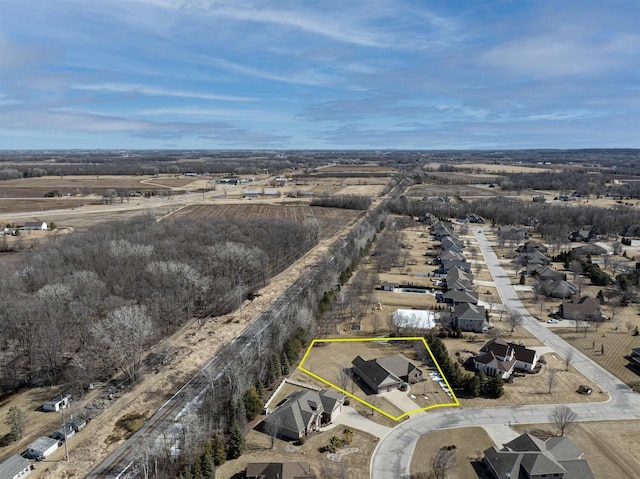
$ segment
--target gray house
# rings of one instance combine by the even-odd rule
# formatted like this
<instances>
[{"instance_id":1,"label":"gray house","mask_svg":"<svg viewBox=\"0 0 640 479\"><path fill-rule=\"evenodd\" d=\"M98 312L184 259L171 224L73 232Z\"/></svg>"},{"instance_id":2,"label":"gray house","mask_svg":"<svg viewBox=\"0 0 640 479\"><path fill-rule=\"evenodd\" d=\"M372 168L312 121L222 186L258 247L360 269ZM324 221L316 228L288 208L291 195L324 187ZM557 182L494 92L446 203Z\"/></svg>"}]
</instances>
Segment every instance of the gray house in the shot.
<instances>
[{"instance_id":1,"label":"gray house","mask_svg":"<svg viewBox=\"0 0 640 479\"><path fill-rule=\"evenodd\" d=\"M560 314L563 319L590 321L598 321L603 319L600 303L591 297L586 296L577 300L573 300L569 302L563 302L560 307Z\"/></svg>"},{"instance_id":2,"label":"gray house","mask_svg":"<svg viewBox=\"0 0 640 479\"><path fill-rule=\"evenodd\" d=\"M454 307L452 314L453 325L465 331L482 332L486 331L489 326L486 316L485 307L467 303L460 303Z\"/></svg>"},{"instance_id":3,"label":"gray house","mask_svg":"<svg viewBox=\"0 0 640 479\"><path fill-rule=\"evenodd\" d=\"M399 388L404 383L414 383L422 379L422 371L401 355L394 355L365 361L362 357L358 356L352 361L354 374L367 384L376 394L391 391Z\"/></svg>"},{"instance_id":4,"label":"gray house","mask_svg":"<svg viewBox=\"0 0 640 479\"><path fill-rule=\"evenodd\" d=\"M264 431L268 431L272 427L276 427L278 437L290 440L296 440L318 429L322 422L331 422L341 411L344 400L344 396L336 391L330 390L313 391L309 390L299 390L290 395L270 414L262 421L261 426Z\"/></svg>"},{"instance_id":5,"label":"gray house","mask_svg":"<svg viewBox=\"0 0 640 479\"><path fill-rule=\"evenodd\" d=\"M545 478L564 479L595 479L586 460L582 458L583 453L568 437L552 437L543 441L530 434L526 433L506 444L502 449L498 449L494 446L484 451L484 457L483 461L492 478L499 479L509 478L514 479L541 479Z\"/></svg>"},{"instance_id":6,"label":"gray house","mask_svg":"<svg viewBox=\"0 0 640 479\"><path fill-rule=\"evenodd\" d=\"M41 436L29 445L26 452L27 456L34 459L44 459L58 449L59 445L59 441L50 437Z\"/></svg>"}]
</instances>

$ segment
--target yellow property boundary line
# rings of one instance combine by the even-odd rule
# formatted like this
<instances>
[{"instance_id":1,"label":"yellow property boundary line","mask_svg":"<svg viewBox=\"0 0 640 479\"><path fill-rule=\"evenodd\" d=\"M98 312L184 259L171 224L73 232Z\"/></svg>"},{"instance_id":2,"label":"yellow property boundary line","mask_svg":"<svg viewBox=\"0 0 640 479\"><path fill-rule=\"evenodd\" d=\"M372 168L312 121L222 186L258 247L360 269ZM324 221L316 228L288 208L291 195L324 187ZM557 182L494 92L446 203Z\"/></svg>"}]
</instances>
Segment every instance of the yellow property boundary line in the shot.
<instances>
[{"instance_id":1,"label":"yellow property boundary line","mask_svg":"<svg viewBox=\"0 0 640 479\"><path fill-rule=\"evenodd\" d=\"M434 356L423 337L405 337L383 338L378 337L374 338L347 338L325 339L314 339L307 349L298 367L298 369L310 376L368 407L391 419L396 421L415 413L441 407L452 407L460 405L459 401ZM409 411L401 415L396 417L384 411L360 398L350 393L327 380L303 367L304 364L309 354L317 343L348 342L371 342L373 341L381 342L396 341L421 341L424 345L435 365L438 371L445 382L453 398L454 402L433 405Z\"/></svg>"}]
</instances>

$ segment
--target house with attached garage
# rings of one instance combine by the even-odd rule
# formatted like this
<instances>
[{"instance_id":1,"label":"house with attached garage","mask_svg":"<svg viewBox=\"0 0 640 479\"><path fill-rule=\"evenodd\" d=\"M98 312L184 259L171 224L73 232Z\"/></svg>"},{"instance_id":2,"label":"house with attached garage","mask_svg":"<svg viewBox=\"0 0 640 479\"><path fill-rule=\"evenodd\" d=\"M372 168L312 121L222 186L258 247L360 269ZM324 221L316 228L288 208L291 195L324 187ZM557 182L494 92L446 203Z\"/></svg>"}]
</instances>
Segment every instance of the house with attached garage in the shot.
<instances>
[{"instance_id":1,"label":"house with attached garage","mask_svg":"<svg viewBox=\"0 0 640 479\"><path fill-rule=\"evenodd\" d=\"M490 325L486 317L485 307L469 303L461 303L456 305L451 313L451 322L454 327L459 327L462 331L486 332Z\"/></svg>"},{"instance_id":2,"label":"house with attached garage","mask_svg":"<svg viewBox=\"0 0 640 479\"><path fill-rule=\"evenodd\" d=\"M423 375L422 370L400 355L392 355L370 360L364 360L361 356L357 356L352 362L352 370L356 376L362 380L376 394L399 389L403 383L407 383L412 384L421 380Z\"/></svg>"},{"instance_id":3,"label":"house with attached garage","mask_svg":"<svg viewBox=\"0 0 640 479\"><path fill-rule=\"evenodd\" d=\"M31 470L30 462L25 458L17 454L14 454L0 461L0 479L19 479L28 475Z\"/></svg>"},{"instance_id":4,"label":"house with attached garage","mask_svg":"<svg viewBox=\"0 0 640 479\"><path fill-rule=\"evenodd\" d=\"M312 432L318 430L321 424L331 422L341 413L344 400L344 395L336 391L327 389L322 391L304 390L299 390L291 394L273 411L261 422L261 429L267 433L272 428L277 428L277 436L286 440L296 440L307 435Z\"/></svg>"},{"instance_id":5,"label":"house with attached garage","mask_svg":"<svg viewBox=\"0 0 640 479\"><path fill-rule=\"evenodd\" d=\"M594 476L580 448L567 437L552 437L544 441L530 434L526 433L503 445L503 449L499 449L494 446L484 451L483 463L491 478L502 479L594 479Z\"/></svg>"},{"instance_id":6,"label":"house with attached garage","mask_svg":"<svg viewBox=\"0 0 640 479\"><path fill-rule=\"evenodd\" d=\"M482 364L488 364L489 358L494 358L498 361L512 363L513 369L517 369L529 372L533 371L539 360L537 352L533 349L526 348L524 345L511 342L507 342L500 338L494 338L485 343L480 350L480 354L474 358L476 364L476 369L485 372L485 374L492 375L483 370L487 367ZM510 368L503 368L506 372Z\"/></svg>"},{"instance_id":7,"label":"house with attached garage","mask_svg":"<svg viewBox=\"0 0 640 479\"><path fill-rule=\"evenodd\" d=\"M593 298L586 296L577 300L567 301L563 302L560 306L560 314L563 319L573 320L594 321L599 321L603 319L600 303Z\"/></svg>"}]
</instances>

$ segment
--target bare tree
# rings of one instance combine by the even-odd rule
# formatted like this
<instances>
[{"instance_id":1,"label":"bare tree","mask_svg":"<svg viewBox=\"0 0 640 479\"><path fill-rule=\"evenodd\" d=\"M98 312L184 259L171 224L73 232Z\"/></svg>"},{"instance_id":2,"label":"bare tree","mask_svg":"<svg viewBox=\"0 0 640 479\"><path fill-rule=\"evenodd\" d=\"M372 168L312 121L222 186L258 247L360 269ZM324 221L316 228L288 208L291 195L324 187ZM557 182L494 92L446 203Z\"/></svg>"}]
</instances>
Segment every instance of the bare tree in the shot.
<instances>
[{"instance_id":1,"label":"bare tree","mask_svg":"<svg viewBox=\"0 0 640 479\"><path fill-rule=\"evenodd\" d=\"M147 315L145 307L136 305L120 307L112 311L105 320L93 326L93 335L102 352L102 356L104 363L111 363L121 371L132 381L137 380L142 360L143 349L151 335L151 322Z\"/></svg>"},{"instance_id":2,"label":"bare tree","mask_svg":"<svg viewBox=\"0 0 640 479\"><path fill-rule=\"evenodd\" d=\"M572 361L575 352L574 348L570 347L569 347L564 357L565 363L565 371L568 371Z\"/></svg>"},{"instance_id":3,"label":"bare tree","mask_svg":"<svg viewBox=\"0 0 640 479\"><path fill-rule=\"evenodd\" d=\"M628 319L625 323L625 326L627 330L627 333L630 333L634 325L633 321L629 320Z\"/></svg>"},{"instance_id":4,"label":"bare tree","mask_svg":"<svg viewBox=\"0 0 640 479\"><path fill-rule=\"evenodd\" d=\"M553 369L549 369L547 379L548 390L548 394L551 394L555 385L556 381L556 378L557 370Z\"/></svg>"},{"instance_id":5,"label":"bare tree","mask_svg":"<svg viewBox=\"0 0 640 479\"><path fill-rule=\"evenodd\" d=\"M432 464L433 474L436 479L446 479L447 475L455 465L456 457L456 450L455 446L446 446L439 449L434 458Z\"/></svg>"},{"instance_id":6,"label":"bare tree","mask_svg":"<svg viewBox=\"0 0 640 479\"><path fill-rule=\"evenodd\" d=\"M510 335L512 335L515 330L516 327L522 323L523 319L521 313L515 310L509 309L507 313L507 320L509 324L510 328Z\"/></svg>"},{"instance_id":7,"label":"bare tree","mask_svg":"<svg viewBox=\"0 0 640 479\"><path fill-rule=\"evenodd\" d=\"M568 406L564 405L559 405L553 409L549 417L550 420L558 430L559 436L563 436L572 429L577 418L577 414L571 410Z\"/></svg>"},{"instance_id":8,"label":"bare tree","mask_svg":"<svg viewBox=\"0 0 640 479\"><path fill-rule=\"evenodd\" d=\"M276 439L277 439L281 431L283 426L282 421L282 417L279 415L269 415L269 421L266 421L263 423L265 432L270 436L270 449L274 449Z\"/></svg>"}]
</instances>

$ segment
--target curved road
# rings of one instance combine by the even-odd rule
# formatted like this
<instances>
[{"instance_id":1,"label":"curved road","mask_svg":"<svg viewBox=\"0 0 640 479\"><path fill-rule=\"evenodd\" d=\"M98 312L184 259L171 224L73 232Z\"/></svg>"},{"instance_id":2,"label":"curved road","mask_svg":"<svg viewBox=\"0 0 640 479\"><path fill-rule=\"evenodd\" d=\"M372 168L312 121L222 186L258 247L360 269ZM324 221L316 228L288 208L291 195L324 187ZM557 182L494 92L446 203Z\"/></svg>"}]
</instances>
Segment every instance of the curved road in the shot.
<instances>
[{"instance_id":1,"label":"curved road","mask_svg":"<svg viewBox=\"0 0 640 479\"><path fill-rule=\"evenodd\" d=\"M370 475L372 479L408 479L410 475L410 463L417 441L422 435L441 429L499 424L525 424L546 423L555 405L527 405L486 408L472 408L450 409L428 413L410 418L393 429L380 441L373 454L370 465ZM567 343L530 315L520 300L508 276L504 271L486 236L476 227L473 232L492 275L502 301L508 308L521 312L523 320L522 325L535 336L563 357L569 349L574 349L572 365L586 376L598 384L611 397L607 402L570 404L571 409L577 414L580 421L623 420L640 420L640 396L618 379Z\"/></svg>"}]
</instances>

